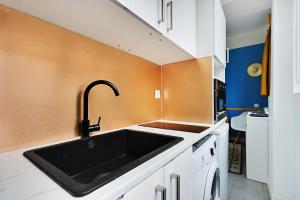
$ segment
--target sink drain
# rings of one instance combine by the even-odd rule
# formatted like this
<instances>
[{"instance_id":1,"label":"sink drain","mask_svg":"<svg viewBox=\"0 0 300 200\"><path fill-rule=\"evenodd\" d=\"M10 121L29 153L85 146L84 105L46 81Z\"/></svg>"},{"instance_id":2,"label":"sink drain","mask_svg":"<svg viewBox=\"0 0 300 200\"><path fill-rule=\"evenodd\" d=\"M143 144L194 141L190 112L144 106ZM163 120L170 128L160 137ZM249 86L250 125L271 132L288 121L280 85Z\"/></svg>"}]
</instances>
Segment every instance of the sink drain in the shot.
<instances>
[{"instance_id":1,"label":"sink drain","mask_svg":"<svg viewBox=\"0 0 300 200\"><path fill-rule=\"evenodd\" d=\"M88 147L89 149L93 149L96 145L95 141L94 140L90 140L89 142L88 140Z\"/></svg>"}]
</instances>

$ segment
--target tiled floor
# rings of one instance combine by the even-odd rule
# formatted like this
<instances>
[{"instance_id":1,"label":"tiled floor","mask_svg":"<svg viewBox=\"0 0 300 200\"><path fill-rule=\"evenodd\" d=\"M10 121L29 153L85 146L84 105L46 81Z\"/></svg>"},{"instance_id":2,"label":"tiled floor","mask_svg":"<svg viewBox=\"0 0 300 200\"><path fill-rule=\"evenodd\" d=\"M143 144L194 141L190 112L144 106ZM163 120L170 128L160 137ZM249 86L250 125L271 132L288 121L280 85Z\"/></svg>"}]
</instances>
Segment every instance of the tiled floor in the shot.
<instances>
[{"instance_id":1,"label":"tiled floor","mask_svg":"<svg viewBox=\"0 0 300 200\"><path fill-rule=\"evenodd\" d=\"M270 198L267 185L258 182L252 181L247 179L245 175L238 175L230 173L229 174L229 200L270 200Z\"/></svg>"},{"instance_id":2,"label":"tiled floor","mask_svg":"<svg viewBox=\"0 0 300 200\"><path fill-rule=\"evenodd\" d=\"M268 186L259 182L253 181L246 178L246 149L244 146L243 150L243 154L242 158L243 158L242 170L242 174L240 175L232 173L229 173L229 196L228 200L271 200L269 195Z\"/></svg>"}]
</instances>

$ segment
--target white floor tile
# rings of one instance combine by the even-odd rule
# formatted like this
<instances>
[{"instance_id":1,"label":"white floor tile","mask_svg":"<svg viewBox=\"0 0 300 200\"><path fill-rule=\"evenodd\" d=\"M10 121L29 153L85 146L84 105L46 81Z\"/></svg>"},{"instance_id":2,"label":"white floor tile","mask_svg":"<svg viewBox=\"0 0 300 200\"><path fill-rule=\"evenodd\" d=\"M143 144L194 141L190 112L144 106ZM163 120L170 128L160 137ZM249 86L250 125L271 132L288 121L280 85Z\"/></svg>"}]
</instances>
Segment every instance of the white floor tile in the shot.
<instances>
[{"instance_id":1,"label":"white floor tile","mask_svg":"<svg viewBox=\"0 0 300 200\"><path fill-rule=\"evenodd\" d=\"M263 192L269 194L269 190L267 185L266 184L262 184L262 188Z\"/></svg>"},{"instance_id":2,"label":"white floor tile","mask_svg":"<svg viewBox=\"0 0 300 200\"><path fill-rule=\"evenodd\" d=\"M238 175L230 173L229 174L229 200L270 200L269 194L266 185L261 183L250 180L249 180L244 176L246 175Z\"/></svg>"}]
</instances>

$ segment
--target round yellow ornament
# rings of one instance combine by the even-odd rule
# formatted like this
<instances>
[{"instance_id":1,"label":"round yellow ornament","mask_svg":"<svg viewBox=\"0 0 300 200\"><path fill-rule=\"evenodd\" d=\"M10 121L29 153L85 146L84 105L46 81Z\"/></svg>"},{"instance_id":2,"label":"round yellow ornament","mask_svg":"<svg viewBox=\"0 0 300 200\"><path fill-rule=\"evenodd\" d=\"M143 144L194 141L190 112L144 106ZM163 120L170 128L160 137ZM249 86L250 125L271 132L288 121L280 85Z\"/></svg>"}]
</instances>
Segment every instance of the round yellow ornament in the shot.
<instances>
[{"instance_id":1,"label":"round yellow ornament","mask_svg":"<svg viewBox=\"0 0 300 200\"><path fill-rule=\"evenodd\" d=\"M254 63L252 64L248 67L247 72L250 76L254 77L258 77L259 76L262 74L262 65L258 63Z\"/></svg>"}]
</instances>

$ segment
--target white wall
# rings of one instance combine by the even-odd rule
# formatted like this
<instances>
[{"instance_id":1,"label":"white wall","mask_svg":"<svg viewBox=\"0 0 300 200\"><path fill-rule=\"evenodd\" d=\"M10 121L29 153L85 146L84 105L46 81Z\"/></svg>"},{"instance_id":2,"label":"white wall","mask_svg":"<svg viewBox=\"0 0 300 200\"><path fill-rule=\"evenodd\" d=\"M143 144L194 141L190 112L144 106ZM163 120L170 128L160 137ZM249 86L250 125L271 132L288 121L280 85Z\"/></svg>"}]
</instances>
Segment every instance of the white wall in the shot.
<instances>
[{"instance_id":1,"label":"white wall","mask_svg":"<svg viewBox=\"0 0 300 200\"><path fill-rule=\"evenodd\" d=\"M229 36L228 38L227 36L227 48L233 49L252 45L257 44L264 43L265 41L268 28L268 26L266 27L262 27L255 30L253 30L249 32L245 32Z\"/></svg>"},{"instance_id":2,"label":"white wall","mask_svg":"<svg viewBox=\"0 0 300 200\"><path fill-rule=\"evenodd\" d=\"M292 24L292 15L293 8L292 6L293 0L278 0L273 1L272 16L273 20L272 25L272 64L271 77L272 83L270 101L270 137L270 182L269 186L271 191L272 199L292 200L300 199L300 185L298 182L300 179L300 161L299 157L300 149L300 136L299 138L300 130L300 96L293 94L293 57L292 49L293 45Z\"/></svg>"}]
</instances>

